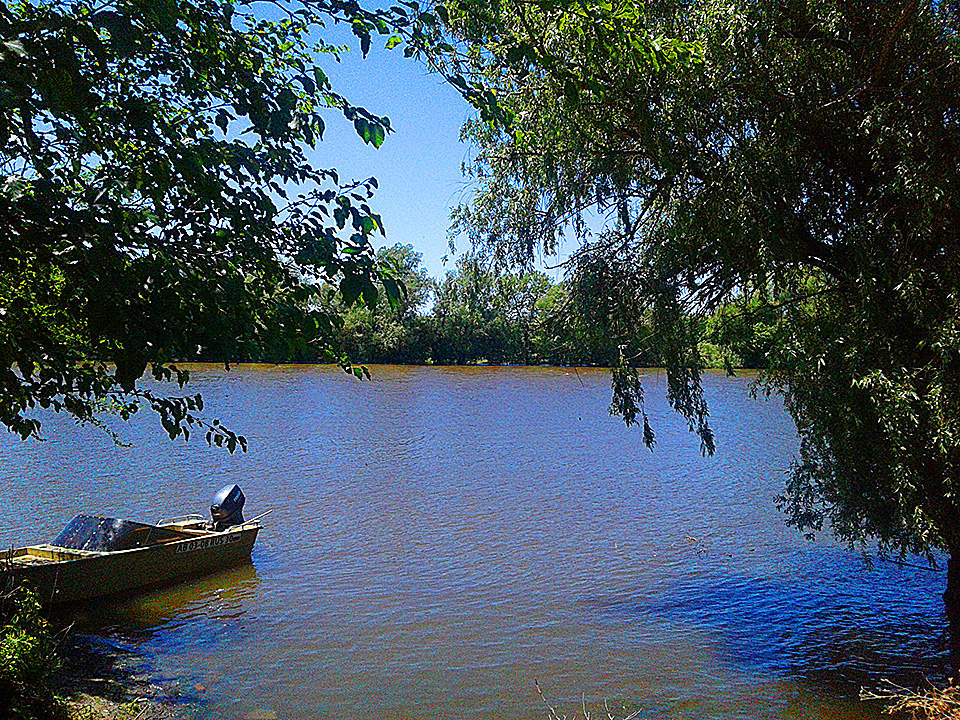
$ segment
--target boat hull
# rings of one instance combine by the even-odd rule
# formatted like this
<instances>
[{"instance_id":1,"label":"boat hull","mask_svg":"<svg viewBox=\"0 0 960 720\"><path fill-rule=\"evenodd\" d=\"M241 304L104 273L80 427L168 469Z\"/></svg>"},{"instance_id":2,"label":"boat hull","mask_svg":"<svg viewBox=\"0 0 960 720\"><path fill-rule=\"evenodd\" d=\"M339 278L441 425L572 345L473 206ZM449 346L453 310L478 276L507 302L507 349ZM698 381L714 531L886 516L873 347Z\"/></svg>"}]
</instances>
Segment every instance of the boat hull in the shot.
<instances>
[{"instance_id":1,"label":"boat hull","mask_svg":"<svg viewBox=\"0 0 960 720\"><path fill-rule=\"evenodd\" d=\"M85 553L42 546L11 551L6 562L0 557L0 588L24 584L35 591L41 603L51 605L82 601L105 596L128 594L173 583L187 578L206 574L248 562L259 530L259 525L246 525L172 542L113 552ZM14 555L26 551L36 551L43 548L54 560L19 566Z\"/></svg>"}]
</instances>

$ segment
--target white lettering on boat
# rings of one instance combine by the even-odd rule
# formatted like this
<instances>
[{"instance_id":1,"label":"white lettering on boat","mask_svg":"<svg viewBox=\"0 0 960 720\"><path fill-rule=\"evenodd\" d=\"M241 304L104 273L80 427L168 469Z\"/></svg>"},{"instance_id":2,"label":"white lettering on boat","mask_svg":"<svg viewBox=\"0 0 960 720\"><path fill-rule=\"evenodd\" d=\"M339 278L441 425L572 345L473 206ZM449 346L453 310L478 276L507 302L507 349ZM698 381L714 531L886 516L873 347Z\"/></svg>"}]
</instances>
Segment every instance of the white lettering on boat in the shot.
<instances>
[{"instance_id":1,"label":"white lettering on boat","mask_svg":"<svg viewBox=\"0 0 960 720\"><path fill-rule=\"evenodd\" d=\"M231 533L223 535L198 539L176 544L175 553L181 553L188 552L200 549L218 546L240 541L240 533Z\"/></svg>"}]
</instances>

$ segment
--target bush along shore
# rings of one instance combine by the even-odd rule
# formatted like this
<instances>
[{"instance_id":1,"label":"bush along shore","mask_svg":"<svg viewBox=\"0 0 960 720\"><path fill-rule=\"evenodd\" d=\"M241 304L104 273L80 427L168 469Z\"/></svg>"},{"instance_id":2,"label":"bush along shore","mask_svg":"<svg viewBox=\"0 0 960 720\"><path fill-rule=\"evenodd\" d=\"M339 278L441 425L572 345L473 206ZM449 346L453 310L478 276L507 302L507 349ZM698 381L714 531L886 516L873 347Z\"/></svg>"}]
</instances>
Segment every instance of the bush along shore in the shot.
<instances>
[{"instance_id":1,"label":"bush along shore","mask_svg":"<svg viewBox=\"0 0 960 720\"><path fill-rule=\"evenodd\" d=\"M663 367L667 360L651 339L658 334L652 317L632 327L629 338L622 337L622 328L611 327L602 313L598 314L592 300L578 295L575 286L566 280L554 281L541 271L507 271L472 253L461 256L441 280L431 277L422 264L422 256L409 245L397 245L377 250L378 261L395 267L405 292L393 303L382 297L369 303L347 303L330 288L323 308L331 319L327 348L337 348L333 356L318 345L296 346L254 335L240 337L231 359L237 362L329 362L340 358L355 363L421 365L468 365L475 364L615 367L625 363L635 367ZM775 320L760 299L749 297L738 300L705 318L690 318L691 328L699 336L698 358L689 358L692 363L715 368L765 368L766 354L773 340ZM178 355L178 360L220 362L223 356L198 347L197 352ZM293 306L284 310L303 323L309 308Z\"/></svg>"},{"instance_id":2,"label":"bush along shore","mask_svg":"<svg viewBox=\"0 0 960 720\"><path fill-rule=\"evenodd\" d=\"M330 307L342 321L335 333L334 343L354 362L445 365L492 364L614 367L626 362L632 366L660 367L667 361L652 339L658 332L651 318L635 327L627 339L614 327L589 298L581 297L571 282L555 282L544 273L531 270L512 272L500 269L474 254L463 255L441 281L430 277L421 264L421 256L410 246L398 245L380 249L377 257L396 266L407 292L399 302ZM699 338L699 363L709 368L763 368L773 333L773 321L757 298L743 298L704 318L690 320ZM262 351L253 346L250 359L266 359Z\"/></svg>"}]
</instances>

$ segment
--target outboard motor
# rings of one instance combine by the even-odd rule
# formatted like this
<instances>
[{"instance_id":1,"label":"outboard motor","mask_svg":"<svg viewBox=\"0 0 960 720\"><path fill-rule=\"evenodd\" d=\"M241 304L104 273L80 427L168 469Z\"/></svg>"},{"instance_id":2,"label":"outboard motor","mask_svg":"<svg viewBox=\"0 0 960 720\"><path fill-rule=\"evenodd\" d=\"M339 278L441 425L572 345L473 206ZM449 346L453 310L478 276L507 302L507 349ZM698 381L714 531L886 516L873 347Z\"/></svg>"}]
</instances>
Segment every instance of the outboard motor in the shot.
<instances>
[{"instance_id":1,"label":"outboard motor","mask_svg":"<svg viewBox=\"0 0 960 720\"><path fill-rule=\"evenodd\" d=\"M220 531L232 526L242 524L244 520L242 512L245 501L244 495L238 484L224 486L212 499L211 512L215 530Z\"/></svg>"}]
</instances>

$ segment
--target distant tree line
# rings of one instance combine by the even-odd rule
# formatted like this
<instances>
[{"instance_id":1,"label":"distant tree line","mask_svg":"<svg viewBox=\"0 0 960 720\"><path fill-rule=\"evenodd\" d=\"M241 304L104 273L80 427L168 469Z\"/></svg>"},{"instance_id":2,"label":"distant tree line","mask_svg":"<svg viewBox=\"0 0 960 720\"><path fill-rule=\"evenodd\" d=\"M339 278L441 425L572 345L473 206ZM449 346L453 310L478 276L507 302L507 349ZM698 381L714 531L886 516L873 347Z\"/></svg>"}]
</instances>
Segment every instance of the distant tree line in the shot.
<instances>
[{"instance_id":1,"label":"distant tree line","mask_svg":"<svg viewBox=\"0 0 960 720\"><path fill-rule=\"evenodd\" d=\"M430 276L422 264L422 256L409 245L397 245L378 250L378 262L394 266L407 291L395 305L385 301L368 306L339 307L342 323L336 331L336 342L353 362L413 364L525 364L598 366L613 367L626 358L634 366L659 366L663 364L655 343L649 342L656 330L651 322L635 328L627 344L612 341L623 334L610 332L609 319L598 315L591 305L574 294L566 281L555 282L541 271L500 271L482 256L472 253L463 255L440 281ZM705 367L762 367L765 359L763 325L740 320L752 316L735 303L701 322L703 341L700 346ZM734 349L721 351L719 340L733 339ZM331 292L331 303L340 302Z\"/></svg>"}]
</instances>

